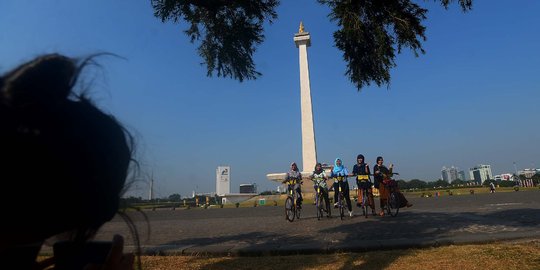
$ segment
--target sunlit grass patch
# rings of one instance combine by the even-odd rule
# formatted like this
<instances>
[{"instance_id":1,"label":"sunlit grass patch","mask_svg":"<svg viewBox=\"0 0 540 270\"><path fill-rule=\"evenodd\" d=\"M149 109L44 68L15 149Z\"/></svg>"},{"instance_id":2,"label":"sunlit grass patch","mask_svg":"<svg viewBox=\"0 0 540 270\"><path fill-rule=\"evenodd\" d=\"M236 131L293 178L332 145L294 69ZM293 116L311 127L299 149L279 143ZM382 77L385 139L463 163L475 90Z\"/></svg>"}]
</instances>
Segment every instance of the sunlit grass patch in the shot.
<instances>
[{"instance_id":1,"label":"sunlit grass patch","mask_svg":"<svg viewBox=\"0 0 540 270\"><path fill-rule=\"evenodd\" d=\"M143 268L152 270L163 269L232 269L258 269L262 270L279 269L303 269L307 270L316 269L328 270L363 269L417 270L422 269L447 269L451 270L484 269L499 269L503 270L514 269L527 270L540 269L540 241L536 240L507 243L500 243L477 245L464 245L419 249L375 251L360 253L342 253L282 256L246 257L214 257L192 256L143 256Z\"/></svg>"}]
</instances>

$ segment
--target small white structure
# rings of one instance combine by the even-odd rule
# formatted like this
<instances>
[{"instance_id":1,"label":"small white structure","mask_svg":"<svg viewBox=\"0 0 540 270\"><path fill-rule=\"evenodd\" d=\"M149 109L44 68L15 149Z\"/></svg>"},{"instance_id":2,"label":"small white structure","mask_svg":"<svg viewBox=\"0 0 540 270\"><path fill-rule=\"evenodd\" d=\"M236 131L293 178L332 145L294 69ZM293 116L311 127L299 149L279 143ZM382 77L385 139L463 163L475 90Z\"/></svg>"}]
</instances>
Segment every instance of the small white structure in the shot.
<instances>
[{"instance_id":1,"label":"small white structure","mask_svg":"<svg viewBox=\"0 0 540 270\"><path fill-rule=\"evenodd\" d=\"M503 173L499 175L495 175L494 178L495 181L515 181L519 180L519 178L513 174L509 173Z\"/></svg>"},{"instance_id":2,"label":"small white structure","mask_svg":"<svg viewBox=\"0 0 540 270\"><path fill-rule=\"evenodd\" d=\"M216 194L219 196L230 193L230 166L218 166L217 170L216 171Z\"/></svg>"},{"instance_id":3,"label":"small white structure","mask_svg":"<svg viewBox=\"0 0 540 270\"><path fill-rule=\"evenodd\" d=\"M221 195L222 200L222 204L230 204L239 203L250 199L258 195L257 193L230 193L222 196Z\"/></svg>"}]
</instances>

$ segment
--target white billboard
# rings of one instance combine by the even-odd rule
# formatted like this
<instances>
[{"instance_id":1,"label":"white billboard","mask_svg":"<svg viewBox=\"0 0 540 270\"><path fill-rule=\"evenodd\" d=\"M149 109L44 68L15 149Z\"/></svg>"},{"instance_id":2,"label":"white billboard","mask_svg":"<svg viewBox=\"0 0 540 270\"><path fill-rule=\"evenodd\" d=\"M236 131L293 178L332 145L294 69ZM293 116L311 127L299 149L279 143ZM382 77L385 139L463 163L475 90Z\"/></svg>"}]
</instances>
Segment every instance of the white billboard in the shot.
<instances>
[{"instance_id":1,"label":"white billboard","mask_svg":"<svg viewBox=\"0 0 540 270\"><path fill-rule=\"evenodd\" d=\"M217 170L216 171L216 194L221 196L222 195L231 193L230 192L230 166L218 166Z\"/></svg>"}]
</instances>

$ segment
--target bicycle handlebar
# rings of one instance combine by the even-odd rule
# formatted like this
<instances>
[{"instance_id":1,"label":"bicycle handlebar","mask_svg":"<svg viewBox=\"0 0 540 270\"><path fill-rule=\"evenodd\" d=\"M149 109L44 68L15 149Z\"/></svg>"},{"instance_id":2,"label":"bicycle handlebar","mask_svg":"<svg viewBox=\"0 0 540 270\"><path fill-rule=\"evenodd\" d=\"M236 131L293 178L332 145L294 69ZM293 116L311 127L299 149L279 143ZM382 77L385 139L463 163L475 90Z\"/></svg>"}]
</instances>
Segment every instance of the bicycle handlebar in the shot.
<instances>
[{"instance_id":1,"label":"bicycle handlebar","mask_svg":"<svg viewBox=\"0 0 540 270\"><path fill-rule=\"evenodd\" d=\"M343 181L345 178L345 180L350 176L333 176L335 177L331 177L329 178L335 180L339 181Z\"/></svg>"},{"instance_id":2,"label":"bicycle handlebar","mask_svg":"<svg viewBox=\"0 0 540 270\"><path fill-rule=\"evenodd\" d=\"M327 179L312 179L310 180L316 184L320 184L327 181Z\"/></svg>"},{"instance_id":3,"label":"bicycle handlebar","mask_svg":"<svg viewBox=\"0 0 540 270\"><path fill-rule=\"evenodd\" d=\"M283 183L281 184L286 184L290 185L297 184L302 184L303 182L304 181L294 180L286 180L281 182Z\"/></svg>"},{"instance_id":4,"label":"bicycle handlebar","mask_svg":"<svg viewBox=\"0 0 540 270\"><path fill-rule=\"evenodd\" d=\"M393 172L385 175L392 175L390 176L395 175L399 175L399 173ZM380 174L385 174L383 173L382 173Z\"/></svg>"},{"instance_id":5,"label":"bicycle handlebar","mask_svg":"<svg viewBox=\"0 0 540 270\"><path fill-rule=\"evenodd\" d=\"M361 175L375 176L378 174L362 174L356 175L350 174L352 175L348 175L348 177L355 177ZM396 175L399 175L399 173L396 173L394 172L390 174Z\"/></svg>"}]
</instances>

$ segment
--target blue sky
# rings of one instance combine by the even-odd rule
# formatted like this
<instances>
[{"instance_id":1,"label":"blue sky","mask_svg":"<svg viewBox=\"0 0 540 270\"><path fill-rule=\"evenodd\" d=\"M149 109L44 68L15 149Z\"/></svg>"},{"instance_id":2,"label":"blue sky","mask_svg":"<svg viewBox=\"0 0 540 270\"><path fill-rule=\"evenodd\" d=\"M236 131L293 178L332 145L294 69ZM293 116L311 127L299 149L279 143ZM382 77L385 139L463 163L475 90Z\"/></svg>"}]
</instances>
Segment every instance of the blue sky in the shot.
<instances>
[{"instance_id":1,"label":"blue sky","mask_svg":"<svg viewBox=\"0 0 540 270\"><path fill-rule=\"evenodd\" d=\"M435 2L427 1L428 14L425 48L426 54L416 58L407 50L397 57L390 88L367 87L359 93L344 75L345 67L341 54L333 45L332 33L336 28L326 17L329 10L313 1L281 1L276 22L266 27L266 39L255 54L256 67L264 76L254 81L239 82L226 78L206 77L206 70L196 52L196 48L182 32L186 26L182 24L163 23L155 17L149 1L44 1L10 0L0 2L0 72L4 72L18 64L40 54L56 52L76 57L101 52L116 53L127 60L103 56L99 60L104 69L93 74L96 78L92 87L92 96L100 107L118 117L136 136L138 157L143 173L154 175L156 195L162 197L175 193L210 192L215 190L215 170L218 165L231 165L231 191L238 192L238 184L257 183L260 191L275 188L276 184L267 180L265 174L286 171L291 161L301 162L301 145L298 52L292 39L301 20L311 35L313 45L308 49L315 130L319 162L330 162L339 156L350 169L358 153L364 154L371 165L380 154L388 164L392 162L405 180L416 178L431 181L440 178L441 167L455 165L465 170L478 164L490 164L494 174L513 172L513 161L519 169L540 166L540 126L538 121L540 94L540 1L527 1L517 4L506 1L474 1L473 11L463 14L456 4L446 10ZM133 186L131 194L147 197L148 184L141 180Z\"/></svg>"}]
</instances>

